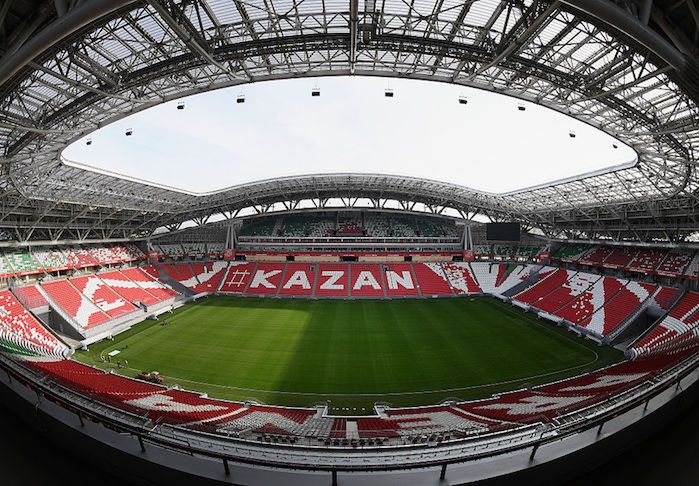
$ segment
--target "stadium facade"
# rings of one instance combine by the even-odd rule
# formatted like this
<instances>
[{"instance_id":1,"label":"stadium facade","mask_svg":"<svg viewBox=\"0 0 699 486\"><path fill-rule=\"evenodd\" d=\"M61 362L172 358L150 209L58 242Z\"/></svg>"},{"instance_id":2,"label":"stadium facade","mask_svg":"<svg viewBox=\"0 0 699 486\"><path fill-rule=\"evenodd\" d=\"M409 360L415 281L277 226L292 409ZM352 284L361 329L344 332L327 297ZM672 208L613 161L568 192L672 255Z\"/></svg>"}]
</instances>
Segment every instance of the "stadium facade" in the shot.
<instances>
[{"instance_id":1,"label":"stadium facade","mask_svg":"<svg viewBox=\"0 0 699 486\"><path fill-rule=\"evenodd\" d=\"M699 65L696 57L699 19L694 2L611 2L607 0L431 2L248 2L216 0L173 0L64 2L6 2L0 10L5 41L0 66L2 161L0 290L0 380L5 403L54 438L95 460L105 457L132 477L158 476L171 482L196 476L220 483L375 484L409 480L416 483L462 483L495 478L538 483L596 464L624 445L637 442L675 416L696 395L699 255L696 244ZM64 147L97 129L152 106L200 92L264 80L332 75L390 76L452 83L487 90L546 106L603 130L637 151L636 163L503 194L491 194L444 182L384 174L320 174L268 179L198 195L81 166L61 158ZM587 339L626 352L621 363L540 385L518 388L478 400L450 400L418 407L377 405L370 416L335 416L324 406L291 407L229 401L129 377L72 359L78 350L210 294L273 298L342 299L455 298L490 295ZM524 231L518 242L488 240L481 218L520 223Z\"/></svg>"}]
</instances>

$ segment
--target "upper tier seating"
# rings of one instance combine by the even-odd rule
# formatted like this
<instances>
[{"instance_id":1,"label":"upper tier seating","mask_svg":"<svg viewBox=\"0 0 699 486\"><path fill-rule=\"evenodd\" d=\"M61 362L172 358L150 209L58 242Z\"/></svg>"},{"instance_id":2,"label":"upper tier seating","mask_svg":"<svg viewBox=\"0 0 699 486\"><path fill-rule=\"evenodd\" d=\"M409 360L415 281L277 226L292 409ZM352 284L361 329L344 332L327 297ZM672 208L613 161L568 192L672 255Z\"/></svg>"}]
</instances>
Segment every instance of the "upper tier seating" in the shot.
<instances>
[{"instance_id":1,"label":"upper tier seating","mask_svg":"<svg viewBox=\"0 0 699 486\"><path fill-rule=\"evenodd\" d=\"M220 292L229 293L243 293L250 281L256 265L254 262L231 261L227 272L224 278L224 281L220 289Z\"/></svg>"},{"instance_id":2,"label":"upper tier seating","mask_svg":"<svg viewBox=\"0 0 699 486\"><path fill-rule=\"evenodd\" d=\"M442 266L452 288L455 294L468 294L481 293L481 289L473 276L471 269L468 263L464 262L444 262Z\"/></svg>"},{"instance_id":3,"label":"upper tier seating","mask_svg":"<svg viewBox=\"0 0 699 486\"><path fill-rule=\"evenodd\" d=\"M497 257L511 259L517 254L517 247L512 245L493 245L492 254Z\"/></svg>"},{"instance_id":4,"label":"upper tier seating","mask_svg":"<svg viewBox=\"0 0 699 486\"><path fill-rule=\"evenodd\" d=\"M17 250L4 253L9 265L9 273L7 268L0 269L0 273L7 274L26 275L40 273L43 271L41 264L32 256L32 254L25 250Z\"/></svg>"},{"instance_id":5,"label":"upper tier seating","mask_svg":"<svg viewBox=\"0 0 699 486\"><path fill-rule=\"evenodd\" d=\"M79 247L74 247L70 246L64 249L64 253L70 265L74 268L81 268L98 266L98 262L94 259L86 249Z\"/></svg>"},{"instance_id":6,"label":"upper tier seating","mask_svg":"<svg viewBox=\"0 0 699 486\"><path fill-rule=\"evenodd\" d=\"M474 245L474 251L475 255L484 256L490 256L494 255L494 251L493 250L492 245Z\"/></svg>"},{"instance_id":7,"label":"upper tier seating","mask_svg":"<svg viewBox=\"0 0 699 486\"><path fill-rule=\"evenodd\" d=\"M577 260L581 263L596 265L602 265L605 261L612 253L615 250L611 247L605 246L599 246L593 248L589 250Z\"/></svg>"},{"instance_id":8,"label":"upper tier seating","mask_svg":"<svg viewBox=\"0 0 699 486\"><path fill-rule=\"evenodd\" d=\"M691 253L670 251L659 264L656 269L656 273L663 275L677 277L683 274L689 264L692 260L692 256Z\"/></svg>"},{"instance_id":9,"label":"upper tier seating","mask_svg":"<svg viewBox=\"0 0 699 486\"><path fill-rule=\"evenodd\" d=\"M157 298L163 301L179 295L179 294L159 281L138 268L129 268L120 271L122 274L139 285Z\"/></svg>"},{"instance_id":10,"label":"upper tier seating","mask_svg":"<svg viewBox=\"0 0 699 486\"><path fill-rule=\"evenodd\" d=\"M384 289L384 283L382 277L381 265L377 264L353 263L349 265L350 273L350 296L384 297Z\"/></svg>"},{"instance_id":11,"label":"upper tier seating","mask_svg":"<svg viewBox=\"0 0 699 486\"><path fill-rule=\"evenodd\" d=\"M228 267L228 262L214 261L215 262L199 263L192 263L191 267L198 283L191 289L197 293L210 292L215 292L220 285Z\"/></svg>"},{"instance_id":12,"label":"upper tier seating","mask_svg":"<svg viewBox=\"0 0 699 486\"><path fill-rule=\"evenodd\" d=\"M457 232L456 228L452 225L451 226L425 218L416 218L417 230L419 236L424 237L442 237L455 235Z\"/></svg>"},{"instance_id":13,"label":"upper tier seating","mask_svg":"<svg viewBox=\"0 0 699 486\"><path fill-rule=\"evenodd\" d=\"M118 248L122 248L124 252L128 255L128 261L141 260L146 258L146 255L135 245L131 243L127 243L122 245L117 245L115 249L116 252L123 251Z\"/></svg>"},{"instance_id":14,"label":"upper tier seating","mask_svg":"<svg viewBox=\"0 0 699 486\"><path fill-rule=\"evenodd\" d=\"M0 278L7 277L14 275L14 271L12 267L10 265L8 261L4 256L0 255Z\"/></svg>"},{"instance_id":15,"label":"upper tier seating","mask_svg":"<svg viewBox=\"0 0 699 486\"><path fill-rule=\"evenodd\" d=\"M219 242L211 242L207 244L207 254L210 256L222 256L224 252L225 243Z\"/></svg>"},{"instance_id":16,"label":"upper tier seating","mask_svg":"<svg viewBox=\"0 0 699 486\"><path fill-rule=\"evenodd\" d=\"M277 292L282 280L285 264L280 262L261 262L257 264L247 289L245 293L260 295L268 294L275 295Z\"/></svg>"},{"instance_id":17,"label":"upper tier seating","mask_svg":"<svg viewBox=\"0 0 699 486\"><path fill-rule=\"evenodd\" d=\"M130 302L122 297L113 290L103 281L98 276L83 276L70 279L70 283L101 310L113 318L119 317L128 314L137 310Z\"/></svg>"},{"instance_id":18,"label":"upper tier seating","mask_svg":"<svg viewBox=\"0 0 699 486\"><path fill-rule=\"evenodd\" d=\"M99 277L114 291L129 301L135 304L140 302L146 305L154 305L162 300L137 283L131 280L119 271L113 271L99 274Z\"/></svg>"},{"instance_id":19,"label":"upper tier seating","mask_svg":"<svg viewBox=\"0 0 699 486\"><path fill-rule=\"evenodd\" d=\"M68 347L61 342L41 325L20 303L9 291L0 291L0 348L23 355L39 355L53 357L62 357L68 354Z\"/></svg>"},{"instance_id":20,"label":"upper tier seating","mask_svg":"<svg viewBox=\"0 0 699 486\"><path fill-rule=\"evenodd\" d=\"M440 263L428 262L430 263L414 263L413 265L420 289L423 296L440 295L452 295L452 289L448 279Z\"/></svg>"},{"instance_id":21,"label":"upper tier seating","mask_svg":"<svg viewBox=\"0 0 699 486\"><path fill-rule=\"evenodd\" d=\"M618 279L611 277L601 277L593 285L584 291L566 305L554 313L572 323L577 324L586 319L594 313L602 309L606 302L609 300L626 285L627 281Z\"/></svg>"},{"instance_id":22,"label":"upper tier seating","mask_svg":"<svg viewBox=\"0 0 699 486\"><path fill-rule=\"evenodd\" d=\"M47 271L58 271L68 269L70 264L66 256L59 249L43 248L33 249L33 255L46 270Z\"/></svg>"},{"instance_id":23,"label":"upper tier seating","mask_svg":"<svg viewBox=\"0 0 699 486\"><path fill-rule=\"evenodd\" d=\"M612 296L603 307L597 310L587 319L579 322L579 325L588 329L598 335L605 336L614 330L622 323L656 290L656 286L651 284L640 282L629 282L614 295L612 292L617 285L615 281L620 282L616 279L609 277L604 277L603 281L605 285L605 297ZM611 289L606 289L609 284L613 285Z\"/></svg>"},{"instance_id":24,"label":"upper tier seating","mask_svg":"<svg viewBox=\"0 0 699 486\"><path fill-rule=\"evenodd\" d=\"M416 237L417 235L416 225L415 220L409 217L396 216L391 219L391 228L393 237Z\"/></svg>"},{"instance_id":25,"label":"upper tier seating","mask_svg":"<svg viewBox=\"0 0 699 486\"><path fill-rule=\"evenodd\" d=\"M618 268L624 268L628 266L635 258L637 254L637 250L633 248L622 247L618 247L613 249L604 262L604 266Z\"/></svg>"},{"instance_id":26,"label":"upper tier seating","mask_svg":"<svg viewBox=\"0 0 699 486\"><path fill-rule=\"evenodd\" d=\"M381 265L384 275L385 289L387 296L416 296L419 294L418 285L413 274L412 267L409 263L390 263Z\"/></svg>"},{"instance_id":27,"label":"upper tier seating","mask_svg":"<svg viewBox=\"0 0 699 486\"><path fill-rule=\"evenodd\" d=\"M180 244L172 243L174 244L160 244L156 246L154 244L154 248L159 249L160 252L167 257L172 258L178 258L184 256L184 250Z\"/></svg>"},{"instance_id":28,"label":"upper tier seating","mask_svg":"<svg viewBox=\"0 0 699 486\"><path fill-rule=\"evenodd\" d=\"M362 236L364 233L360 215L355 213L340 213L338 216L338 224L336 232L336 236Z\"/></svg>"},{"instance_id":29,"label":"upper tier seating","mask_svg":"<svg viewBox=\"0 0 699 486\"><path fill-rule=\"evenodd\" d=\"M627 265L630 270L647 274L653 272L666 255L666 250L643 249L637 250L637 252L633 260Z\"/></svg>"},{"instance_id":30,"label":"upper tier seating","mask_svg":"<svg viewBox=\"0 0 699 486\"><path fill-rule=\"evenodd\" d=\"M60 308L64 310L81 327L86 329L108 321L111 317L101 310L92 302L83 295L67 280L60 280L51 282L45 282L40 285L44 290Z\"/></svg>"},{"instance_id":31,"label":"upper tier seating","mask_svg":"<svg viewBox=\"0 0 699 486\"><path fill-rule=\"evenodd\" d=\"M241 236L274 236L274 229L276 225L276 220L273 218L265 218L257 220L247 221L244 222L239 234Z\"/></svg>"},{"instance_id":32,"label":"upper tier seating","mask_svg":"<svg viewBox=\"0 0 699 486\"><path fill-rule=\"evenodd\" d=\"M310 237L314 238L321 237L332 236L335 228L335 220L328 217L315 215L297 215L286 217L283 222L283 235L289 237Z\"/></svg>"},{"instance_id":33,"label":"upper tier seating","mask_svg":"<svg viewBox=\"0 0 699 486\"><path fill-rule=\"evenodd\" d=\"M693 338L697 336L697 323L699 323L699 293L689 292L684 295L664 318L643 337L631 347L638 353L641 354L653 353L662 350L672 342L680 341L687 337Z\"/></svg>"},{"instance_id":34,"label":"upper tier seating","mask_svg":"<svg viewBox=\"0 0 699 486\"><path fill-rule=\"evenodd\" d=\"M203 257L206 253L206 247L205 243L201 242L186 242L182 244L183 249L185 255L193 257Z\"/></svg>"},{"instance_id":35,"label":"upper tier seating","mask_svg":"<svg viewBox=\"0 0 699 486\"><path fill-rule=\"evenodd\" d=\"M556 250L553 256L554 259L558 259L564 261L576 261L584 254L589 250L589 246L581 244L564 244Z\"/></svg>"},{"instance_id":36,"label":"upper tier seating","mask_svg":"<svg viewBox=\"0 0 699 486\"><path fill-rule=\"evenodd\" d=\"M123 247L115 245L113 246L102 246L84 247L92 259L99 263L104 265L131 261L133 259L127 250Z\"/></svg>"},{"instance_id":37,"label":"upper tier seating","mask_svg":"<svg viewBox=\"0 0 699 486\"><path fill-rule=\"evenodd\" d=\"M347 264L319 264L318 273L316 280L316 285L314 294L317 296L326 296L345 297L349 295L349 289L350 285L349 278L349 269Z\"/></svg>"},{"instance_id":38,"label":"upper tier seating","mask_svg":"<svg viewBox=\"0 0 699 486\"><path fill-rule=\"evenodd\" d=\"M365 217L364 222L364 226L368 235L374 237L389 237L393 236L393 231L390 220L387 216L369 213Z\"/></svg>"},{"instance_id":39,"label":"upper tier seating","mask_svg":"<svg viewBox=\"0 0 699 486\"><path fill-rule=\"evenodd\" d=\"M310 296L313 292L313 288L315 280L317 264L288 262L286 266L285 274L279 292L280 295Z\"/></svg>"}]
</instances>

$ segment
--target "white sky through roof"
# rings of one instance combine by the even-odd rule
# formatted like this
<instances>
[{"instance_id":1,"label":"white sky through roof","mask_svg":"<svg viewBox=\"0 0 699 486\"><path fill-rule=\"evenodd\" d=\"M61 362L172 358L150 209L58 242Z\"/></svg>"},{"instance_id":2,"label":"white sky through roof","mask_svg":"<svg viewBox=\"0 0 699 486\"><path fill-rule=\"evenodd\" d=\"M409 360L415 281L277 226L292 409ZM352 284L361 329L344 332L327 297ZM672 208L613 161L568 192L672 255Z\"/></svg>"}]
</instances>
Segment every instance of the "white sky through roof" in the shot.
<instances>
[{"instance_id":1,"label":"white sky through roof","mask_svg":"<svg viewBox=\"0 0 699 486\"><path fill-rule=\"evenodd\" d=\"M361 77L338 77L273 81L206 93L185 99L186 109L176 110L177 102L169 102L121 120L90 134L93 143L88 146L83 138L63 151L67 160L194 192L207 192L246 182L274 177L314 173L361 172L406 175L446 181L489 192L505 192L634 161L635 151L621 143L614 149L613 138L594 128L557 112L525 102L526 112L517 110L518 100L506 96L435 82ZM321 97L311 97L310 92L316 85L321 91ZM234 101L241 92L247 97L243 105ZM386 98L383 93L390 86L395 98ZM468 97L468 105L458 104L459 95ZM131 138L124 135L126 128L134 128ZM575 138L568 137L571 130L577 134Z\"/></svg>"}]
</instances>

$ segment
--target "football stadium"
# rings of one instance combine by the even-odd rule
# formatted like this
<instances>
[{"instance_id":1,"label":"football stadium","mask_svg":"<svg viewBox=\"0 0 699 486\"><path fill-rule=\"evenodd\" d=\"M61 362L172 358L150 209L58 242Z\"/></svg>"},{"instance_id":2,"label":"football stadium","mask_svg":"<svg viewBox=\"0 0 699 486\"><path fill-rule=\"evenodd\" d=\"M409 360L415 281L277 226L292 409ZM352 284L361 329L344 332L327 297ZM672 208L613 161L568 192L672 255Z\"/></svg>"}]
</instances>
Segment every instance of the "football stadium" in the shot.
<instances>
[{"instance_id":1,"label":"football stadium","mask_svg":"<svg viewBox=\"0 0 699 486\"><path fill-rule=\"evenodd\" d=\"M561 484L604 463L663 429L694 403L699 391L699 197L699 7L695 0L421 0L417 1L233 0L10 0L0 4L0 163L0 404L40 433L41 440L130 484L363 485L412 484ZM216 109L226 110L238 125L225 125ZM487 156L492 154L510 164L496 167Z\"/></svg>"}]
</instances>

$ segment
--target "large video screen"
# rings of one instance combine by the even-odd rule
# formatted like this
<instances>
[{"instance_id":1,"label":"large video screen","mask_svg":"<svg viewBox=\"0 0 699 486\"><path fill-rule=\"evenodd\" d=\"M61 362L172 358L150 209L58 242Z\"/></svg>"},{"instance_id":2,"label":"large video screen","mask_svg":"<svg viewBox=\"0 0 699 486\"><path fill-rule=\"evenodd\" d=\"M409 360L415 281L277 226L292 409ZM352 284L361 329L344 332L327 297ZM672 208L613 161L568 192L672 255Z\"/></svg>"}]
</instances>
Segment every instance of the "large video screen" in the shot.
<instances>
[{"instance_id":1,"label":"large video screen","mask_svg":"<svg viewBox=\"0 0 699 486\"><path fill-rule=\"evenodd\" d=\"M486 236L487 240L506 241L520 241L520 237L521 231L519 223L486 223Z\"/></svg>"}]
</instances>

